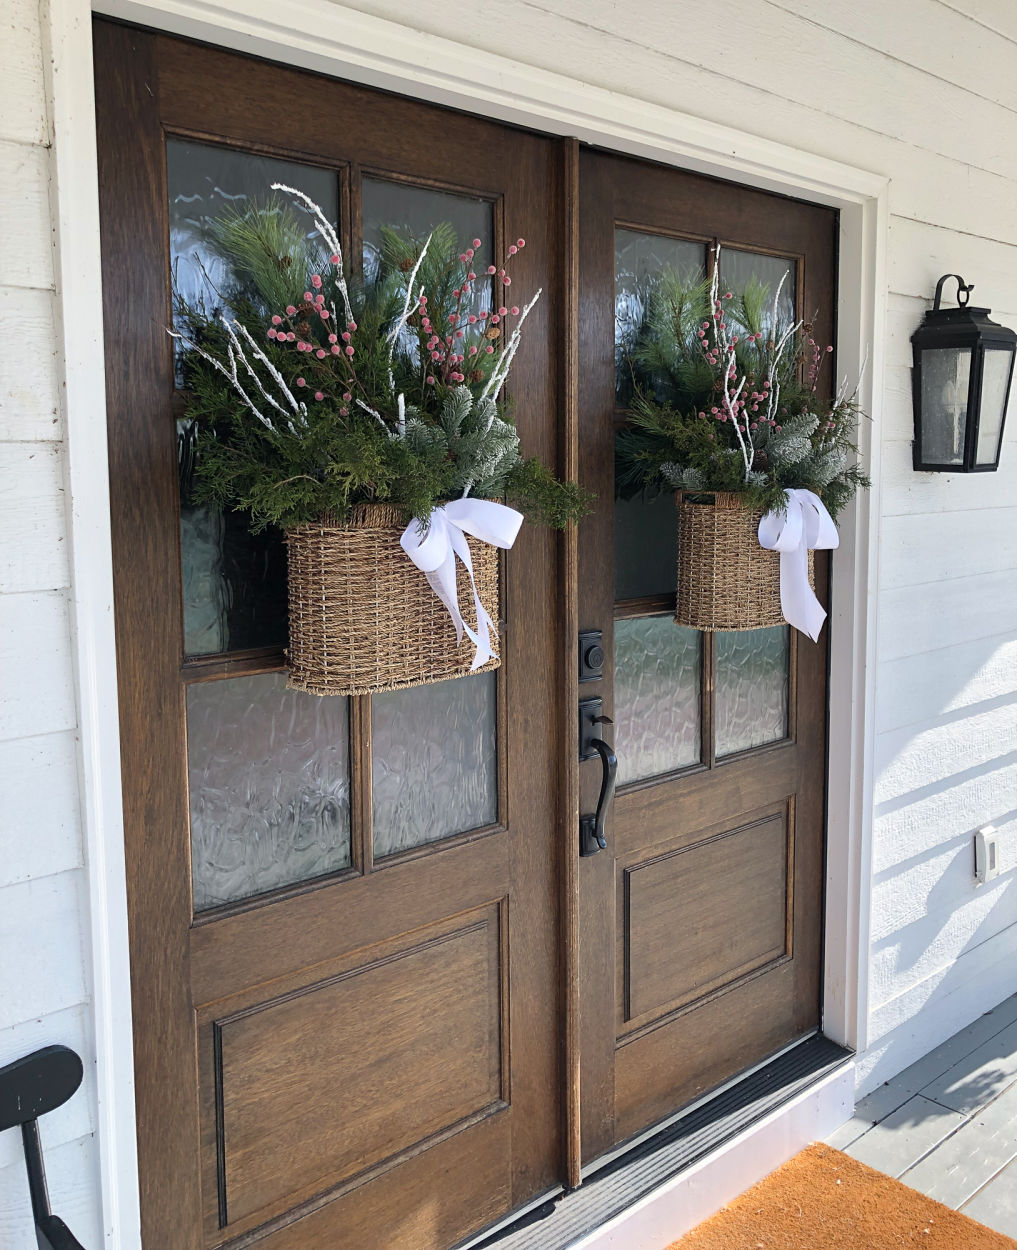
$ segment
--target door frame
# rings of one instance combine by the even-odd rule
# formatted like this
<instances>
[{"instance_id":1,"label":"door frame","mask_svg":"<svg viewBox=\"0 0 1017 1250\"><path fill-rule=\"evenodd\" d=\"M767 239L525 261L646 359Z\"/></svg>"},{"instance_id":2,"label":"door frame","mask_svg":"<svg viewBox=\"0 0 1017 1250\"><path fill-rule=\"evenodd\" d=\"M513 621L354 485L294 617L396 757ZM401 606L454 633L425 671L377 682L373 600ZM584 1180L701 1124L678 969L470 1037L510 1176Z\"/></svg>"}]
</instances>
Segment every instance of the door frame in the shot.
<instances>
[{"instance_id":1,"label":"door frame","mask_svg":"<svg viewBox=\"0 0 1017 1250\"><path fill-rule=\"evenodd\" d=\"M212 11L198 0L52 0L43 10L43 39L52 136L50 206L55 233L55 289L59 292L71 567L70 626L78 720L78 773L88 901L87 958L94 1016L97 1104L95 1115L105 1244L118 1250L140 1250L132 1033L112 582L91 18L96 13L455 108L840 209L837 356L841 371L854 378L868 359L859 395L872 421L862 425L859 444L875 485L846 513L833 563L831 641L823 1028L829 1037L859 1052L867 1045L876 603L868 588L877 567L881 389L884 358L889 178L672 109L627 97L490 53L471 50L467 77L455 44L325 0L309 0L311 21L300 32L281 27L270 0L222 0ZM561 825L568 830L578 823L578 794L570 741L563 744ZM565 540L571 620L575 620L574 535ZM575 630L561 640L562 660L572 661ZM45 204L44 169L37 194Z\"/></svg>"}]
</instances>

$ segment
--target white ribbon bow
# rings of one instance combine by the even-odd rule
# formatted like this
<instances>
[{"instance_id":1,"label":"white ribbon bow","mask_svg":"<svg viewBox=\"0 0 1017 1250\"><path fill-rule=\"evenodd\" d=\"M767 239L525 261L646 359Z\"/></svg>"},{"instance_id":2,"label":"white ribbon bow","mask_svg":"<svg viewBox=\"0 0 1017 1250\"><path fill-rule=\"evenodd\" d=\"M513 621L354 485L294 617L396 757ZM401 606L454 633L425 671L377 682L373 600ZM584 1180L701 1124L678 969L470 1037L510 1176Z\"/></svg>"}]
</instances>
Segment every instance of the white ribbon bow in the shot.
<instances>
[{"instance_id":1,"label":"white ribbon bow","mask_svg":"<svg viewBox=\"0 0 1017 1250\"><path fill-rule=\"evenodd\" d=\"M792 489L787 492L789 501L785 512L774 510L764 515L759 524L758 536L761 547L780 552L780 589L782 614L789 623L816 641L827 615L810 585L808 573L808 551L818 549L836 549L839 544L839 536L835 524L818 496L807 489Z\"/></svg>"},{"instance_id":2,"label":"white ribbon bow","mask_svg":"<svg viewBox=\"0 0 1017 1250\"><path fill-rule=\"evenodd\" d=\"M413 520L401 534L401 546L412 561L425 575L430 586L449 612L456 630L458 643L465 632L474 644L475 653L470 672L474 671L496 656L491 646L491 633L497 638L497 628L481 602L476 586L467 533L488 544L505 549L513 545L523 520L522 514L502 504L480 499L461 498L431 511L425 528ZM477 616L477 630L470 629L459 611L455 557L462 561L469 577Z\"/></svg>"}]
</instances>

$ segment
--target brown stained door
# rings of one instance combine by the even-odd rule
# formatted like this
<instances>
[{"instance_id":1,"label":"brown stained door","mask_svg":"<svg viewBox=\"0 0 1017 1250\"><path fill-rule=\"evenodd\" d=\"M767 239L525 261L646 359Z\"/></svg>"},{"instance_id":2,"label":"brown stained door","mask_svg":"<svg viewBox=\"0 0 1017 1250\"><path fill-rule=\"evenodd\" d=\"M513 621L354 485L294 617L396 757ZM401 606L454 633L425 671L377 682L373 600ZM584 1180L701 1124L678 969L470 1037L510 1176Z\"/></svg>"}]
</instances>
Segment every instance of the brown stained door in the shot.
<instances>
[{"instance_id":1,"label":"brown stained door","mask_svg":"<svg viewBox=\"0 0 1017 1250\"><path fill-rule=\"evenodd\" d=\"M654 283L664 269L697 275L709 273L719 243L724 289L737 289L754 276L774 289L786 271L787 308L813 322L818 342L831 343L837 215L825 209L622 158L585 151L580 164L580 477L599 494L596 511L579 529L579 627L604 631L604 680L579 687L582 695L602 695L619 761L619 785L608 827L606 850L579 863L583 1158L588 1162L819 1026L827 631L817 645L786 628L711 636L674 625L675 510L672 496L615 502L614 441L632 388L625 349ZM584 812L595 807L601 764L580 765ZM826 594L827 564L817 559L818 594Z\"/></svg>"},{"instance_id":2,"label":"brown stained door","mask_svg":"<svg viewBox=\"0 0 1017 1250\"><path fill-rule=\"evenodd\" d=\"M528 239L514 271L521 290L544 289L512 373L523 447L554 462L558 378L551 340L556 264L549 196L555 173L552 142L487 122L100 20L95 25L111 483L143 1232L147 1250L256 1245L267 1250L442 1250L558 1184L562 1152L555 812L556 542L528 525L504 563L502 668L491 673L373 698L317 698L285 689L284 554L277 538L253 538L238 516L220 516L188 502L193 451L174 386L169 273L191 295L217 270L201 244L207 220L280 181L307 191L338 223L348 254L370 262L384 222L423 232L444 219L502 253L506 234Z\"/></svg>"}]
</instances>

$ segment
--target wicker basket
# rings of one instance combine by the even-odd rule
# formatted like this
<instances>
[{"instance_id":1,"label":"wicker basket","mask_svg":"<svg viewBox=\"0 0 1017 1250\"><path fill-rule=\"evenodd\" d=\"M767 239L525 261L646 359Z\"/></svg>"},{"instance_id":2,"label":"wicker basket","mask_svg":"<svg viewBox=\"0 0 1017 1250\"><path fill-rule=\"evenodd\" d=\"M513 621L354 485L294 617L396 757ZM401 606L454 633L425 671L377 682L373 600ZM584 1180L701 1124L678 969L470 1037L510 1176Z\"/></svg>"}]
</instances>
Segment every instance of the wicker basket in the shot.
<instances>
[{"instance_id":1,"label":"wicker basket","mask_svg":"<svg viewBox=\"0 0 1017 1250\"><path fill-rule=\"evenodd\" d=\"M675 621L680 625L706 631L749 630L784 624L780 600L780 555L759 546L758 527L764 511L747 506L741 494L719 492L704 494L676 494L678 522L677 599ZM814 553L809 551L809 580L814 587Z\"/></svg>"},{"instance_id":2,"label":"wicker basket","mask_svg":"<svg viewBox=\"0 0 1017 1250\"><path fill-rule=\"evenodd\" d=\"M364 694L432 683L464 675L472 663L474 648L468 636L458 645L451 617L424 577L403 551L399 539L405 526L401 513L386 504L359 505L343 525L322 523L298 526L288 532L289 648L289 687L320 695ZM499 553L496 547L468 538L478 592L493 621L499 621ZM465 621L475 627L477 615L466 571L458 568L459 605ZM496 668L500 662L496 657L478 672Z\"/></svg>"}]
</instances>

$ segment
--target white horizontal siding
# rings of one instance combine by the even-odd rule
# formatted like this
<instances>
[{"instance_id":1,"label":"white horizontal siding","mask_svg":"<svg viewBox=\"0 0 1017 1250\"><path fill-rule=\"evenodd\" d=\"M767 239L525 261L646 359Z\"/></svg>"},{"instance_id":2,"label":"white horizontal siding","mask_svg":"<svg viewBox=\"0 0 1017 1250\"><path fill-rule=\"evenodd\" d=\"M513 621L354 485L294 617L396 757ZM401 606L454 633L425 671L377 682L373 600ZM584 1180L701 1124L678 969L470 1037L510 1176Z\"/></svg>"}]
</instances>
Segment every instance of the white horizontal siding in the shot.
<instances>
[{"instance_id":1,"label":"white horizontal siding","mask_svg":"<svg viewBox=\"0 0 1017 1250\"><path fill-rule=\"evenodd\" d=\"M56 333L53 294L46 290L34 290L0 285L0 341L7 345L18 343L18 350L0 350L0 441L27 441L60 440L62 436L56 352Z\"/></svg>"},{"instance_id":2,"label":"white horizontal siding","mask_svg":"<svg viewBox=\"0 0 1017 1250\"><path fill-rule=\"evenodd\" d=\"M4 215L4 228L0 233L0 282L6 285L31 288L53 288L54 276L49 201L49 154L47 149L36 145L0 140L0 183L9 199L9 210ZM22 361L22 367L35 365L30 361Z\"/></svg>"},{"instance_id":3,"label":"white horizontal siding","mask_svg":"<svg viewBox=\"0 0 1017 1250\"><path fill-rule=\"evenodd\" d=\"M49 126L39 0L11 0L5 7L0 59L6 106L0 111L0 391L0 952L0 1066L51 1043L69 1045L84 1059L83 1089L40 1123L53 1206L89 1250L102 1244L96 1145L94 1032L86 967L87 903L81 844L75 700L70 646L68 545L60 366L50 206ZM26 1250L35 1243L19 1134L0 1133L0 1246Z\"/></svg>"},{"instance_id":4,"label":"white horizontal siding","mask_svg":"<svg viewBox=\"0 0 1017 1250\"><path fill-rule=\"evenodd\" d=\"M87 1250L102 1247L103 1239L96 1196L99 1182L96 1164L94 1139L90 1136L49 1148L49 1124L44 1120L40 1128L47 1167L47 1179L52 1206ZM33 1250L36 1245L24 1165L20 1164L0 1170L0 1244L13 1250Z\"/></svg>"},{"instance_id":5,"label":"white horizontal siding","mask_svg":"<svg viewBox=\"0 0 1017 1250\"><path fill-rule=\"evenodd\" d=\"M8 537L0 556L0 594L61 588L69 585L62 449L58 444L38 442L0 443L0 531Z\"/></svg>"},{"instance_id":6,"label":"white horizontal siding","mask_svg":"<svg viewBox=\"0 0 1017 1250\"><path fill-rule=\"evenodd\" d=\"M4 697L0 704L0 740L52 733L72 728L76 725L67 595L62 590L38 593L0 595L0 671L4 676Z\"/></svg>"},{"instance_id":7,"label":"white horizontal siding","mask_svg":"<svg viewBox=\"0 0 1017 1250\"><path fill-rule=\"evenodd\" d=\"M961 723L967 710L998 701L1014 701L1013 681L1017 666L1017 637L1006 634L943 648L935 657L939 679L931 683L928 678L929 658L927 654L909 655L881 664L878 669L876 722L879 731L943 722L946 717Z\"/></svg>"},{"instance_id":8,"label":"white horizontal siding","mask_svg":"<svg viewBox=\"0 0 1017 1250\"><path fill-rule=\"evenodd\" d=\"M34 1017L0 1032L0 1066L48 1045L59 1044L68 1046L81 1056L86 1072L90 1073L94 1060L93 1034L87 1005L78 1005ZM73 1097L60 1107L47 1114L43 1122L47 1150L88 1137L92 1130L93 1112L87 1084L84 1093ZM24 1168L20 1134L3 1132L0 1136L0 1170L19 1165Z\"/></svg>"},{"instance_id":9,"label":"white horizontal siding","mask_svg":"<svg viewBox=\"0 0 1017 1250\"><path fill-rule=\"evenodd\" d=\"M72 731L0 741L0 844L5 852L0 861L0 887L80 867L82 863L82 853L76 771L76 743Z\"/></svg>"},{"instance_id":10,"label":"white horizontal siding","mask_svg":"<svg viewBox=\"0 0 1017 1250\"><path fill-rule=\"evenodd\" d=\"M47 114L43 67L43 55L40 25L40 8L38 0L8 0L4 7L3 36L0 40L0 66L6 105L0 112L0 138L33 144L44 144L48 138Z\"/></svg>"}]
</instances>

